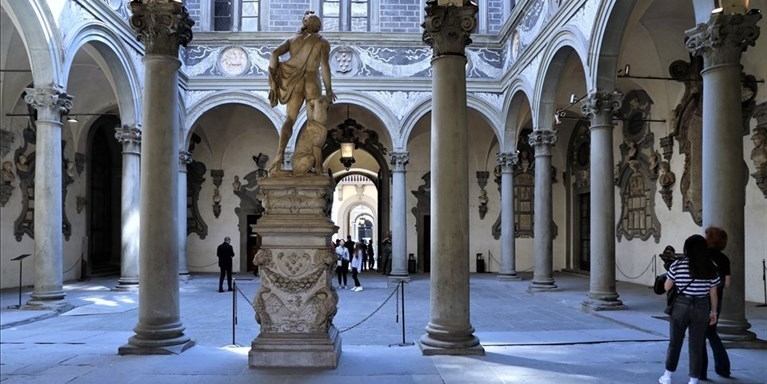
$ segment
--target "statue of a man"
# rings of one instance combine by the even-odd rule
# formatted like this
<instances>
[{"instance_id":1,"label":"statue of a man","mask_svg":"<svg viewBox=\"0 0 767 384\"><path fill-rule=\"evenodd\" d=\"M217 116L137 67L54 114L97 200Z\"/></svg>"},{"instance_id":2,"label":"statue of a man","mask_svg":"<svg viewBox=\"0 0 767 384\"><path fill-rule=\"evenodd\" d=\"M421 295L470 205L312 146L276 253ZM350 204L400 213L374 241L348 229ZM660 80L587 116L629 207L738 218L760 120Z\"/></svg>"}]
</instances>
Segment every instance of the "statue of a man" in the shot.
<instances>
[{"instance_id":1,"label":"statue of a man","mask_svg":"<svg viewBox=\"0 0 767 384\"><path fill-rule=\"evenodd\" d=\"M311 100L322 96L320 80L320 74L324 84L325 94L331 102L335 101L336 97L332 90L331 84L329 59L330 43L319 34L322 26L320 18L308 10L303 17L303 25L296 35L285 41L271 53L269 68L269 83L270 89L269 98L272 108L278 104L286 104L287 117L280 131L278 153L269 171L280 170L284 157L285 148L291 136L298 113L305 100ZM280 62L280 57L286 53L290 53L290 58L285 61Z\"/></svg>"}]
</instances>

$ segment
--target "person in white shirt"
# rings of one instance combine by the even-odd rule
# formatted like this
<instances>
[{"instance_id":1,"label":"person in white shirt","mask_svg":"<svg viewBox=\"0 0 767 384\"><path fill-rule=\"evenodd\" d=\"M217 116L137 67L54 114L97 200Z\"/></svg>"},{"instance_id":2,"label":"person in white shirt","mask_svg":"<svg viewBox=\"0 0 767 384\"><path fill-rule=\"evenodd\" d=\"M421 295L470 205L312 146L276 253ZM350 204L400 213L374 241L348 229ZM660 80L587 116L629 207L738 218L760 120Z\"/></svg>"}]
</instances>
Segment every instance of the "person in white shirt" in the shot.
<instances>
[{"instance_id":1,"label":"person in white shirt","mask_svg":"<svg viewBox=\"0 0 767 384\"><path fill-rule=\"evenodd\" d=\"M347 285L347 280L350 257L348 249L344 246L342 240L338 239L336 242L336 246L335 251L337 259L337 265L336 270L338 282L339 289L346 289Z\"/></svg>"},{"instance_id":2,"label":"person in white shirt","mask_svg":"<svg viewBox=\"0 0 767 384\"><path fill-rule=\"evenodd\" d=\"M363 264L363 257L364 249L360 244L356 244L354 248L354 254L352 260L351 259L352 276L355 286L352 290L358 292L363 290L363 289L358 278L358 274L361 273Z\"/></svg>"}]
</instances>

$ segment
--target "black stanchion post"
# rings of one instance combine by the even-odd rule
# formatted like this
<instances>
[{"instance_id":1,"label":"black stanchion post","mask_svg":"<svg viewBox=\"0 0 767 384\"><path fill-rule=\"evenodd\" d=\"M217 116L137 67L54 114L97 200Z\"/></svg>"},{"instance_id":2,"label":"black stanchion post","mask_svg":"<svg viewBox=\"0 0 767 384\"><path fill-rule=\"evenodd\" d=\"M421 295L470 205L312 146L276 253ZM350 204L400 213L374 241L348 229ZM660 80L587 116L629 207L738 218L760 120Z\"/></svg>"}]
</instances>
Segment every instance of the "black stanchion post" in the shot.
<instances>
[{"instance_id":1,"label":"black stanchion post","mask_svg":"<svg viewBox=\"0 0 767 384\"><path fill-rule=\"evenodd\" d=\"M764 299L764 303L762 304L757 305L757 307L767 307L767 267L765 264L765 259L763 259L763 279Z\"/></svg>"},{"instance_id":2,"label":"black stanchion post","mask_svg":"<svg viewBox=\"0 0 767 384\"><path fill-rule=\"evenodd\" d=\"M21 308L22 296L22 283L23 259L31 255L32 254L23 254L10 260L15 261L19 261L19 284L18 301L18 305L14 305L7 307L10 309L17 309Z\"/></svg>"},{"instance_id":3,"label":"black stanchion post","mask_svg":"<svg viewBox=\"0 0 767 384\"><path fill-rule=\"evenodd\" d=\"M233 279L232 302L232 306L233 310L232 315L232 345L236 345L236 340L235 332L236 334L237 314L237 306L236 299L237 289L236 279Z\"/></svg>"},{"instance_id":4,"label":"black stanchion post","mask_svg":"<svg viewBox=\"0 0 767 384\"><path fill-rule=\"evenodd\" d=\"M404 280L399 282L399 287L401 296L402 306L401 312L402 320L402 342L398 344L390 344L389 346L395 345L400 346L411 346L415 344L411 342L406 342L405 337L405 308L404 285Z\"/></svg>"}]
</instances>

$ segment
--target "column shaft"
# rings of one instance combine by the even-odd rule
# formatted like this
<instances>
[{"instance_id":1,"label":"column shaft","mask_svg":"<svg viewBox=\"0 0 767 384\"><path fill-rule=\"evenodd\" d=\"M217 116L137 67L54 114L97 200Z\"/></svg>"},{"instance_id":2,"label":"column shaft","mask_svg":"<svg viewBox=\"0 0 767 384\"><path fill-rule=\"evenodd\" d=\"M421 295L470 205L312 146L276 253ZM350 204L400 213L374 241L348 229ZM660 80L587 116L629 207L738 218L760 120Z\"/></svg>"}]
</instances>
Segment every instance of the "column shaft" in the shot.
<instances>
[{"instance_id":1,"label":"column shaft","mask_svg":"<svg viewBox=\"0 0 767 384\"><path fill-rule=\"evenodd\" d=\"M143 121L144 127L142 134L140 213L142 220L140 229L139 298L139 317L134 336L118 350L120 354L161 354L180 353L195 344L185 333L180 318L179 289L178 197L179 131L178 70L180 66L177 49L191 40L191 28L194 23L181 3L167 0L156 0L147 2L130 2L132 10L131 25L137 32L139 40L145 42L146 52L143 58L144 67Z\"/></svg>"},{"instance_id":2,"label":"column shaft","mask_svg":"<svg viewBox=\"0 0 767 384\"><path fill-rule=\"evenodd\" d=\"M115 289L122 290L128 290L138 288L139 280L139 261L140 197L140 148L141 132L137 127L124 126L116 129L116 139L123 144L122 161L122 186L121 209L121 275Z\"/></svg>"},{"instance_id":3,"label":"column shaft","mask_svg":"<svg viewBox=\"0 0 767 384\"><path fill-rule=\"evenodd\" d=\"M703 228L714 226L722 228L728 235L727 247L724 251L730 258L731 263L732 285L726 289L718 330L723 339L733 341L753 340L757 336L748 330L750 326L745 316L745 212L745 173L732 170L743 165L743 152L741 94L741 53L754 43L759 35L758 21L762 16L758 12L746 14L713 14L707 23L703 23L688 31L687 47L694 54L703 56L705 69L700 73L703 79L702 136L702 194Z\"/></svg>"},{"instance_id":4,"label":"column shaft","mask_svg":"<svg viewBox=\"0 0 767 384\"><path fill-rule=\"evenodd\" d=\"M58 308L69 305L64 300L66 295L63 289L63 236L62 229L63 211L62 176L61 115L71 109L71 96L52 88L27 88L25 101L37 110L36 128L35 176L34 209L34 241L35 245L34 256L35 283L28 306L42 308Z\"/></svg>"},{"instance_id":5,"label":"column shaft","mask_svg":"<svg viewBox=\"0 0 767 384\"><path fill-rule=\"evenodd\" d=\"M187 166L192 160L191 153L184 151L179 151L179 164L177 200L178 210L178 225L179 263L179 275L181 279L189 279L189 274L187 260L187 250L186 246L187 240Z\"/></svg>"},{"instance_id":6,"label":"column shaft","mask_svg":"<svg viewBox=\"0 0 767 384\"><path fill-rule=\"evenodd\" d=\"M547 130L536 130L530 136L530 143L535 149L534 229L535 266L533 279L529 290L557 290L553 276L553 247L552 222L551 163L551 147L556 141L556 132Z\"/></svg>"},{"instance_id":7,"label":"column shaft","mask_svg":"<svg viewBox=\"0 0 767 384\"><path fill-rule=\"evenodd\" d=\"M620 108L622 96L619 92L598 92L590 94L583 108L584 113L591 118L590 137L590 251L591 258L590 287L587 300L582 303L585 307L597 310L624 308L616 293L615 270L615 197L613 181L613 135L612 114Z\"/></svg>"},{"instance_id":8,"label":"column shaft","mask_svg":"<svg viewBox=\"0 0 767 384\"><path fill-rule=\"evenodd\" d=\"M395 282L402 280L409 280L407 266L407 236L406 183L406 173L405 169L408 159L408 154L405 152L396 152L391 154L392 174L393 181L392 202L392 267L389 279Z\"/></svg>"},{"instance_id":9,"label":"column shaft","mask_svg":"<svg viewBox=\"0 0 767 384\"><path fill-rule=\"evenodd\" d=\"M501 265L499 275L497 276L499 280L519 280L520 278L516 272L515 263L515 224L514 213L513 166L518 160L517 153L498 153L498 162L501 168Z\"/></svg>"}]
</instances>

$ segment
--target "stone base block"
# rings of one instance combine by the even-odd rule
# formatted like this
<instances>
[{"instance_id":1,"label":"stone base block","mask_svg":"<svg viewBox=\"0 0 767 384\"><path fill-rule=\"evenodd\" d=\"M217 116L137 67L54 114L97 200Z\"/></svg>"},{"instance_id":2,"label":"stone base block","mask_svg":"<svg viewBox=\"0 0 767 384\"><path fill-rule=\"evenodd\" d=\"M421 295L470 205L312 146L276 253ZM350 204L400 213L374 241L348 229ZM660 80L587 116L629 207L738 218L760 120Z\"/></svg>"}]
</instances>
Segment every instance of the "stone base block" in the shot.
<instances>
[{"instance_id":1,"label":"stone base block","mask_svg":"<svg viewBox=\"0 0 767 384\"><path fill-rule=\"evenodd\" d=\"M503 282L504 281L520 281L521 277L517 274L515 273L511 273L513 274L498 274L496 278L498 280Z\"/></svg>"},{"instance_id":2,"label":"stone base block","mask_svg":"<svg viewBox=\"0 0 767 384\"><path fill-rule=\"evenodd\" d=\"M479 341L476 337L472 337L466 340L451 342L443 340L438 340L431 338L428 334L422 336L418 343L423 355L426 356L449 355L454 356L485 356L485 351Z\"/></svg>"},{"instance_id":3,"label":"stone base block","mask_svg":"<svg viewBox=\"0 0 767 384\"><path fill-rule=\"evenodd\" d=\"M606 300L590 299L586 299L582 304L582 308L586 310L600 311L605 310L621 310L626 309L621 300Z\"/></svg>"},{"instance_id":4,"label":"stone base block","mask_svg":"<svg viewBox=\"0 0 767 384\"><path fill-rule=\"evenodd\" d=\"M257 338L253 340L248 359L250 368L331 368L336 369L341 353L341 336L335 326L331 326L327 334L319 334L261 333Z\"/></svg>"},{"instance_id":5,"label":"stone base block","mask_svg":"<svg viewBox=\"0 0 767 384\"><path fill-rule=\"evenodd\" d=\"M118 355L177 355L192 347L197 343L193 340L189 340L178 344L152 346L144 345L135 345L130 343L123 345L118 348Z\"/></svg>"}]
</instances>

